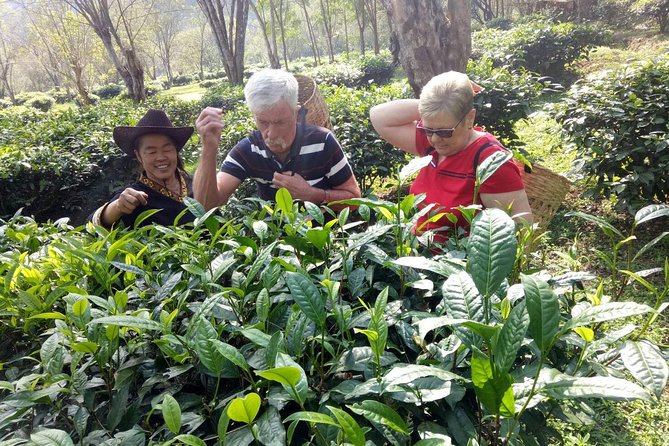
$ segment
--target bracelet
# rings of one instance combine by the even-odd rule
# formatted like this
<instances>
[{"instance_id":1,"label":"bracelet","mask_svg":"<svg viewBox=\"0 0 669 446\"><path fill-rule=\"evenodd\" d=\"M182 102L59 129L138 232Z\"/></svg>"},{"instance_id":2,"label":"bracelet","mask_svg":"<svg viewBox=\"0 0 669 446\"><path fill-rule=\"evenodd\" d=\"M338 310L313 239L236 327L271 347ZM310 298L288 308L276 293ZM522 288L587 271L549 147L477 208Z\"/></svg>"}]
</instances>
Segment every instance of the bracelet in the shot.
<instances>
[{"instance_id":1,"label":"bracelet","mask_svg":"<svg viewBox=\"0 0 669 446\"><path fill-rule=\"evenodd\" d=\"M324 198L322 202L323 203L327 203L329 202L328 191L327 189L323 189L324 193Z\"/></svg>"}]
</instances>

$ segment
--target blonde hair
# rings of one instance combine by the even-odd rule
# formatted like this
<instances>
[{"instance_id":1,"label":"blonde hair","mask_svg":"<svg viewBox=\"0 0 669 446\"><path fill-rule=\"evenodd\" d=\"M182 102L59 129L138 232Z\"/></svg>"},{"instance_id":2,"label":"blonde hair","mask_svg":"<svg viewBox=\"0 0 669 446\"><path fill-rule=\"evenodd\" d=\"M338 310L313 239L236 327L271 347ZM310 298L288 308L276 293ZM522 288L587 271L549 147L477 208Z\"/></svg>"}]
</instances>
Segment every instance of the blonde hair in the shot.
<instances>
[{"instance_id":1,"label":"blonde hair","mask_svg":"<svg viewBox=\"0 0 669 446\"><path fill-rule=\"evenodd\" d=\"M466 74L454 71L450 71L435 76L424 86L421 92L419 102L419 112L422 118L431 118L441 114L448 114L458 118L463 116L473 108L473 101L474 93L470 80Z\"/></svg>"}]
</instances>

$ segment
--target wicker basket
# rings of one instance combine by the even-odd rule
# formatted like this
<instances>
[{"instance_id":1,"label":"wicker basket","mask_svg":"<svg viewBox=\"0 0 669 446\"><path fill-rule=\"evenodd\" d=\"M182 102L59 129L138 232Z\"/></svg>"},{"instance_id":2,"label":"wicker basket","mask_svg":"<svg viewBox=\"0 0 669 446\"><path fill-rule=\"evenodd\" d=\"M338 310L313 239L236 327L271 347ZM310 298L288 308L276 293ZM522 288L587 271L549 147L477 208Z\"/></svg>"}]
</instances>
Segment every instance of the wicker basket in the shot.
<instances>
[{"instance_id":1,"label":"wicker basket","mask_svg":"<svg viewBox=\"0 0 669 446\"><path fill-rule=\"evenodd\" d=\"M306 122L310 124L327 128L332 130L332 125L330 121L328 109L324 100L318 89L317 85L311 77L299 74L294 74L299 86L298 93L298 101L302 107L307 108Z\"/></svg>"},{"instance_id":2,"label":"wicker basket","mask_svg":"<svg viewBox=\"0 0 669 446\"><path fill-rule=\"evenodd\" d=\"M530 173L523 170L522 178L534 218L534 222L539 224L540 228L545 229L555 214L570 188L571 184L567 178L541 166L534 164Z\"/></svg>"}]
</instances>

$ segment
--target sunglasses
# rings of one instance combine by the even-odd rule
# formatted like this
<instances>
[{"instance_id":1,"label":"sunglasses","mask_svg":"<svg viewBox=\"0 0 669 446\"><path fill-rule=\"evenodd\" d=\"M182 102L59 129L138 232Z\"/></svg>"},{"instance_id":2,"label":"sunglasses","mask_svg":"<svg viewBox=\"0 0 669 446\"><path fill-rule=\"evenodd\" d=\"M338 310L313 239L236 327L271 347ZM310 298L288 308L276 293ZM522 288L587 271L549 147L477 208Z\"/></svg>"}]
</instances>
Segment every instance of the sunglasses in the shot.
<instances>
[{"instance_id":1,"label":"sunglasses","mask_svg":"<svg viewBox=\"0 0 669 446\"><path fill-rule=\"evenodd\" d=\"M462 122L469 112L466 112L458 122L453 128L443 128L437 129L423 126L422 124L417 124L416 128L421 131L425 134L427 138L431 138L435 134L441 138L450 138L453 134L456 129Z\"/></svg>"}]
</instances>

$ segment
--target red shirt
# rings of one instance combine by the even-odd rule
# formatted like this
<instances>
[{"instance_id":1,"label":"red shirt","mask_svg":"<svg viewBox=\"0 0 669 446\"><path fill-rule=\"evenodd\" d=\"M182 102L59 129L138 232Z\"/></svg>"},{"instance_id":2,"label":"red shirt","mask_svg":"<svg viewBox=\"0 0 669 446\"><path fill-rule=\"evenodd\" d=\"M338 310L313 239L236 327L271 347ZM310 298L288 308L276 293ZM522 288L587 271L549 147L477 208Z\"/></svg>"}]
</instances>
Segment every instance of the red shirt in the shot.
<instances>
[{"instance_id":1,"label":"red shirt","mask_svg":"<svg viewBox=\"0 0 669 446\"><path fill-rule=\"evenodd\" d=\"M495 144L484 149L479 156L479 164L494 152L504 150L499 142L491 135L487 133L476 140L463 150L446 158L437 165L438 155L430 145L429 141L425 134L416 130L416 146L418 152L422 157L431 153L433 161L421 170L410 188L410 193L416 195L426 193L426 199L420 204L421 208L433 203L437 204L429 213L418 220L414 229L419 234L429 229L445 228L435 234L435 241L444 242L448 237L448 229L456 227L463 227L468 229L468 224L460 212L452 208L462 205L466 206L472 204L475 184L474 159L479 148L486 143L490 142ZM524 188L520 171L515 162L511 159L505 163L489 178L481 185L476 203L481 204L480 193L503 193L521 190ZM444 212L453 213L457 218L457 224L451 223L445 216L437 221L421 226L430 216Z\"/></svg>"}]
</instances>

